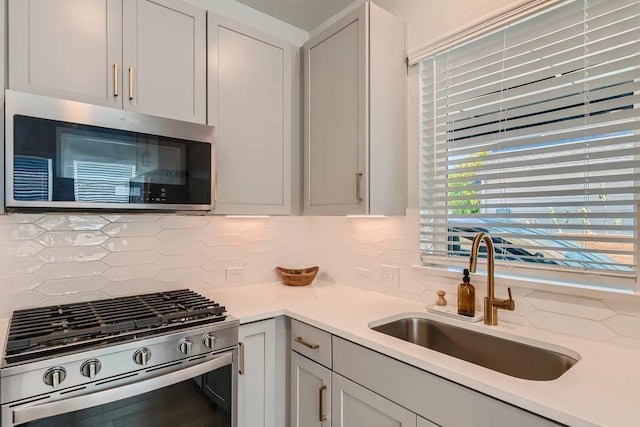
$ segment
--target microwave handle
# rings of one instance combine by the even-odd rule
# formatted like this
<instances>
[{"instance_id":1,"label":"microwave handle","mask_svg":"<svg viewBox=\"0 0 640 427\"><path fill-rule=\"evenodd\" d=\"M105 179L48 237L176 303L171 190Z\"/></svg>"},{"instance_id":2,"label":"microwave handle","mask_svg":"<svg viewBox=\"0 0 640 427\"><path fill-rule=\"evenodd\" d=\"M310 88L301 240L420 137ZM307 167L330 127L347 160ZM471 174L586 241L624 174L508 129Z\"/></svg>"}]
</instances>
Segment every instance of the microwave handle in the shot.
<instances>
[{"instance_id":1,"label":"microwave handle","mask_svg":"<svg viewBox=\"0 0 640 427\"><path fill-rule=\"evenodd\" d=\"M158 389L187 380L228 365L232 364L233 352L226 352L212 360L165 374L160 375L150 379L79 396L53 402L13 409L13 425L18 425L32 421L96 406L124 399Z\"/></svg>"}]
</instances>

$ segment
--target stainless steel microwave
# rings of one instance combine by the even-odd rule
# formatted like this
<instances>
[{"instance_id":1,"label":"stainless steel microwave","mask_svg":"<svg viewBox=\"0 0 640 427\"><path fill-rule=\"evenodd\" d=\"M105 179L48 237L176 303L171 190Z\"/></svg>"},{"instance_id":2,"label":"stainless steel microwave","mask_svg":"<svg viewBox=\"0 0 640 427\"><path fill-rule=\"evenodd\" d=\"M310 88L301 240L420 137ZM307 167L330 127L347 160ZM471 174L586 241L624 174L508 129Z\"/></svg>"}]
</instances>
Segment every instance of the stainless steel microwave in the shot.
<instances>
[{"instance_id":1,"label":"stainless steel microwave","mask_svg":"<svg viewBox=\"0 0 640 427\"><path fill-rule=\"evenodd\" d=\"M146 115L140 113L6 90L5 199L7 208L97 209L176 210L211 210L214 206L215 153L213 139L213 127Z\"/></svg>"}]
</instances>

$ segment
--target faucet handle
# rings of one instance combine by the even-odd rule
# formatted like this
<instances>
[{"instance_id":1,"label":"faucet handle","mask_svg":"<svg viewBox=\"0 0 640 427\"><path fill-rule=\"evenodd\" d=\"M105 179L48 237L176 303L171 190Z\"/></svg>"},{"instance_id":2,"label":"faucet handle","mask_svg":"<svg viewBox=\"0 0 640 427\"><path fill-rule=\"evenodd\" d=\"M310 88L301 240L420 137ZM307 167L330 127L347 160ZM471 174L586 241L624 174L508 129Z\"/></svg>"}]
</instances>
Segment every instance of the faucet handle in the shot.
<instances>
[{"instance_id":1,"label":"faucet handle","mask_svg":"<svg viewBox=\"0 0 640 427\"><path fill-rule=\"evenodd\" d=\"M513 300L511 288L509 287L508 286L508 291L509 299L504 301L504 309L511 311L513 311L515 308L515 301Z\"/></svg>"}]
</instances>

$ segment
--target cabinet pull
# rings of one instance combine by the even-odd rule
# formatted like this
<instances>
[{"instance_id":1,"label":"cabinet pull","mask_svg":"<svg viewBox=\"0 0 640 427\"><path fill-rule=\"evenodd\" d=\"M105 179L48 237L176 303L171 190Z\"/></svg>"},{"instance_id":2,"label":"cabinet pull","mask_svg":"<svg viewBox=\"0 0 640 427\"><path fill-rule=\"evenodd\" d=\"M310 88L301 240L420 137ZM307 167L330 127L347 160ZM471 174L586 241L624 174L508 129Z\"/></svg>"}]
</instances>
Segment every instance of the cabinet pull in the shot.
<instances>
[{"instance_id":1,"label":"cabinet pull","mask_svg":"<svg viewBox=\"0 0 640 427\"><path fill-rule=\"evenodd\" d=\"M132 100L133 100L134 96L134 88L133 83L134 75L134 71L133 67L129 67L129 99Z\"/></svg>"},{"instance_id":2,"label":"cabinet pull","mask_svg":"<svg viewBox=\"0 0 640 427\"><path fill-rule=\"evenodd\" d=\"M356 201L358 202L362 202L363 200L362 196L361 195L361 181L363 174L358 172L356 174Z\"/></svg>"},{"instance_id":3,"label":"cabinet pull","mask_svg":"<svg viewBox=\"0 0 640 427\"><path fill-rule=\"evenodd\" d=\"M296 336L295 341L309 348L314 350L319 348L319 345L317 344L312 344L305 341L304 340L302 337L297 337Z\"/></svg>"},{"instance_id":4,"label":"cabinet pull","mask_svg":"<svg viewBox=\"0 0 640 427\"><path fill-rule=\"evenodd\" d=\"M241 342L238 343L239 349L239 369L238 371L239 375L244 375L245 371L245 366L244 368L245 363L244 344Z\"/></svg>"},{"instance_id":5,"label":"cabinet pull","mask_svg":"<svg viewBox=\"0 0 640 427\"><path fill-rule=\"evenodd\" d=\"M324 396L323 392L327 389L327 385L322 385L319 389L319 421L322 422L327 420L327 416L323 414L324 410Z\"/></svg>"},{"instance_id":6,"label":"cabinet pull","mask_svg":"<svg viewBox=\"0 0 640 427\"><path fill-rule=\"evenodd\" d=\"M118 89L118 82L119 84L118 77L118 64L116 61L114 64L114 95L116 98L119 94Z\"/></svg>"}]
</instances>

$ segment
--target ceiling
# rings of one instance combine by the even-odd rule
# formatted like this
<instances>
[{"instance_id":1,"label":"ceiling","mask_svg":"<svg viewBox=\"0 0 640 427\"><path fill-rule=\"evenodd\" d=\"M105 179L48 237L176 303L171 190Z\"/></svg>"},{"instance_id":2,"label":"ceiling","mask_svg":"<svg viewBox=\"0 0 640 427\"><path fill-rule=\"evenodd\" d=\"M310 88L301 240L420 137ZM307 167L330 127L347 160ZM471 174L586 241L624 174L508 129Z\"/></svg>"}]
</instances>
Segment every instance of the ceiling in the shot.
<instances>
[{"instance_id":1,"label":"ceiling","mask_svg":"<svg viewBox=\"0 0 640 427\"><path fill-rule=\"evenodd\" d=\"M354 3L355 0L235 0L240 3L267 14L308 32L315 28L332 16Z\"/></svg>"}]
</instances>

